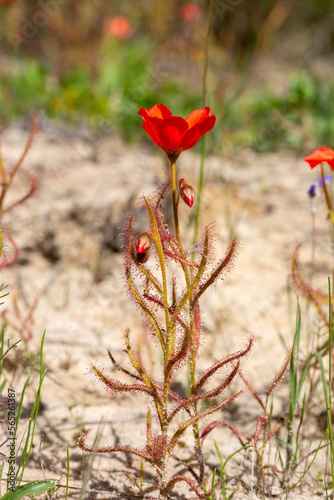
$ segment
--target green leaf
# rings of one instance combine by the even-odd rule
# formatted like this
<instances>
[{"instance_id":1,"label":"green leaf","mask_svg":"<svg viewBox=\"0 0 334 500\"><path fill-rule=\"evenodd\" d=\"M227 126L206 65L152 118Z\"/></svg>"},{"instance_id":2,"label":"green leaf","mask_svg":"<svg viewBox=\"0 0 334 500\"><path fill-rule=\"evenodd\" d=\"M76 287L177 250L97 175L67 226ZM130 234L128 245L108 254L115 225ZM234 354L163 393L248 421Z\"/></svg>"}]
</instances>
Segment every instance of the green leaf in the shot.
<instances>
[{"instance_id":1,"label":"green leaf","mask_svg":"<svg viewBox=\"0 0 334 500\"><path fill-rule=\"evenodd\" d=\"M14 491L8 491L2 498L2 500L19 500L29 495L40 495L46 492L47 490L52 489L52 493L56 485L56 480L50 480L46 481L36 481L28 483L22 486L16 487Z\"/></svg>"}]
</instances>

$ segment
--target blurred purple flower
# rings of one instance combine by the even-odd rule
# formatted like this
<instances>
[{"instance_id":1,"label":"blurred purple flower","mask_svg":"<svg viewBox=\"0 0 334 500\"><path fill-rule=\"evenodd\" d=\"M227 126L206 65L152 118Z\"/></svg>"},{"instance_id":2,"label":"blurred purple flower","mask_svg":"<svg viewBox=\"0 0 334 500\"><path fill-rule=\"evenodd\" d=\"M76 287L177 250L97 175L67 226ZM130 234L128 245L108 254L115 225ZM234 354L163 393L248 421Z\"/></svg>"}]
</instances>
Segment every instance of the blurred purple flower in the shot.
<instances>
[{"instance_id":1,"label":"blurred purple flower","mask_svg":"<svg viewBox=\"0 0 334 500\"><path fill-rule=\"evenodd\" d=\"M325 175L324 178L326 184L330 184L332 179L330 175ZM323 184L321 176L320 178L319 176L318 181L319 188L323 188Z\"/></svg>"},{"instance_id":2,"label":"blurred purple flower","mask_svg":"<svg viewBox=\"0 0 334 500\"><path fill-rule=\"evenodd\" d=\"M308 194L310 198L314 198L316 193L315 194L316 185L314 184L312 184L309 189L308 192Z\"/></svg>"}]
</instances>

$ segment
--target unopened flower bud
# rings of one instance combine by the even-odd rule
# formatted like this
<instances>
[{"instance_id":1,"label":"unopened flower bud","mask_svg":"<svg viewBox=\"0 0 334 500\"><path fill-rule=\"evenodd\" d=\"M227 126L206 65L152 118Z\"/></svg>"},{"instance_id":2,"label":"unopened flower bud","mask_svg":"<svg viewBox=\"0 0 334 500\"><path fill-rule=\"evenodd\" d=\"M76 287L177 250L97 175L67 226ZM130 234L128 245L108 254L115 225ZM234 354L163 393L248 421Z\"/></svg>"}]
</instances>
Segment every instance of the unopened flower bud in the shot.
<instances>
[{"instance_id":1,"label":"unopened flower bud","mask_svg":"<svg viewBox=\"0 0 334 500\"><path fill-rule=\"evenodd\" d=\"M150 251L148 250L145 252L141 253L137 253L136 258L139 263L142 264L146 263L148 260L150 255Z\"/></svg>"},{"instance_id":2,"label":"unopened flower bud","mask_svg":"<svg viewBox=\"0 0 334 500\"><path fill-rule=\"evenodd\" d=\"M183 178L181 178L179 183L180 195L184 202L191 208L193 204L195 199L195 191L191 185L187 184Z\"/></svg>"},{"instance_id":3,"label":"unopened flower bud","mask_svg":"<svg viewBox=\"0 0 334 500\"><path fill-rule=\"evenodd\" d=\"M136 236L135 241L135 249L136 247L137 254L143 254L147 252L151 246L152 242L150 235L146 232L144 232Z\"/></svg>"}]
</instances>

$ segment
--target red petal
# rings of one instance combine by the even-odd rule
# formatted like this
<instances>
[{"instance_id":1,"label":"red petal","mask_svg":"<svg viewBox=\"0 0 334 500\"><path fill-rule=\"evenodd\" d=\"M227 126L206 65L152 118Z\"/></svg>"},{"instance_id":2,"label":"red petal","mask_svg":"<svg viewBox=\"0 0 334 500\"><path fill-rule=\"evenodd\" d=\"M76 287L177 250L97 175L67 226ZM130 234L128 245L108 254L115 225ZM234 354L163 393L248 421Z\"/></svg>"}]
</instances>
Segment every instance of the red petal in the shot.
<instances>
[{"instance_id":1,"label":"red petal","mask_svg":"<svg viewBox=\"0 0 334 500\"><path fill-rule=\"evenodd\" d=\"M195 110L185 119L177 116L173 116L169 109L164 104L158 104L149 109L141 108L138 113L143 117L144 121L142 126L156 144L167 153L169 159L173 158L173 162L182 150L189 149L195 145L201 136L213 128L216 120L215 116L211 114L211 109L207 107L201 110Z\"/></svg>"},{"instance_id":2,"label":"red petal","mask_svg":"<svg viewBox=\"0 0 334 500\"><path fill-rule=\"evenodd\" d=\"M170 151L172 152L180 148L182 142L185 135L188 130L188 123L182 117L174 116L170 117L162 120L154 119L154 124L156 128L156 136L160 142L160 146L166 151Z\"/></svg>"},{"instance_id":3,"label":"red petal","mask_svg":"<svg viewBox=\"0 0 334 500\"><path fill-rule=\"evenodd\" d=\"M151 138L155 144L159 147L160 147L160 143L159 140L156 135L154 127L150 122L146 121L144 121L142 125L142 127L147 133Z\"/></svg>"},{"instance_id":4,"label":"red petal","mask_svg":"<svg viewBox=\"0 0 334 500\"><path fill-rule=\"evenodd\" d=\"M144 121L143 120L142 128L146 131L153 141L154 143L160 147L160 144L156 134L156 127L154 123L157 119L152 118L147 109L141 108L138 113L139 114L143 117Z\"/></svg>"},{"instance_id":5,"label":"red petal","mask_svg":"<svg viewBox=\"0 0 334 500\"><path fill-rule=\"evenodd\" d=\"M200 137L209 131L214 127L216 120L215 115L210 115L203 120L191 127L185 135L184 139L182 143L182 149L185 150L192 148L196 144Z\"/></svg>"},{"instance_id":6,"label":"red petal","mask_svg":"<svg viewBox=\"0 0 334 500\"><path fill-rule=\"evenodd\" d=\"M170 125L169 121L177 118L183 122L186 123L183 118L176 117L172 117L172 114L168 108L162 104L158 104L149 109L141 108L138 113L138 114L142 116L144 120L142 127L150 136L156 145L165 150L172 151L175 149L174 144L176 142L178 147L185 133L184 131L181 138L179 137L180 133L170 130ZM163 131L167 124L167 131ZM186 124L186 130L188 127ZM182 125L181 130L182 132Z\"/></svg>"},{"instance_id":7,"label":"red petal","mask_svg":"<svg viewBox=\"0 0 334 500\"><path fill-rule=\"evenodd\" d=\"M143 110L147 112L151 117L162 118L162 119L167 118L172 116L171 112L165 105L161 104L157 104L147 110L143 108L140 109L138 113L142 116L143 116L142 112Z\"/></svg>"},{"instance_id":8,"label":"red petal","mask_svg":"<svg viewBox=\"0 0 334 500\"><path fill-rule=\"evenodd\" d=\"M202 121L208 116L211 114L211 110L208 106L204 109L200 110L194 110L186 119L189 125L189 128L193 127L196 124Z\"/></svg>"},{"instance_id":9,"label":"red petal","mask_svg":"<svg viewBox=\"0 0 334 500\"><path fill-rule=\"evenodd\" d=\"M334 169L334 150L330 148L326 147L321 147L317 149L307 157L306 157L304 161L308 162L310 166L312 169L322 162L326 162L330 165L331 169Z\"/></svg>"}]
</instances>

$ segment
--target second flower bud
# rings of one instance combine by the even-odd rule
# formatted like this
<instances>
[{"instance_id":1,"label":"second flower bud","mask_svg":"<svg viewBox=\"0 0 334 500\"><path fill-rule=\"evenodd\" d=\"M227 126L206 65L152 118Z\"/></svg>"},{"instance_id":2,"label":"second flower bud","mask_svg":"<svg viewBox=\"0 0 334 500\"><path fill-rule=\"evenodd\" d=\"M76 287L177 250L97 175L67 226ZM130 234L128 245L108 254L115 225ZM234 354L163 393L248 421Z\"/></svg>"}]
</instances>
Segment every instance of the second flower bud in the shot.
<instances>
[{"instance_id":1,"label":"second flower bud","mask_svg":"<svg viewBox=\"0 0 334 500\"><path fill-rule=\"evenodd\" d=\"M184 202L191 208L193 204L195 199L195 192L194 188L190 185L186 183L186 182L182 177L179 182L179 185L180 195Z\"/></svg>"},{"instance_id":2,"label":"second flower bud","mask_svg":"<svg viewBox=\"0 0 334 500\"><path fill-rule=\"evenodd\" d=\"M149 250L151 246L152 242L151 236L150 236L148 232L144 232L137 235L134 241L137 254L137 258L138 262L143 263L147 262L148 259L150 254Z\"/></svg>"}]
</instances>

